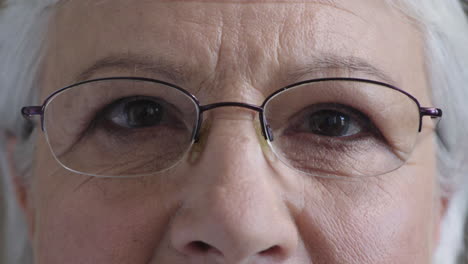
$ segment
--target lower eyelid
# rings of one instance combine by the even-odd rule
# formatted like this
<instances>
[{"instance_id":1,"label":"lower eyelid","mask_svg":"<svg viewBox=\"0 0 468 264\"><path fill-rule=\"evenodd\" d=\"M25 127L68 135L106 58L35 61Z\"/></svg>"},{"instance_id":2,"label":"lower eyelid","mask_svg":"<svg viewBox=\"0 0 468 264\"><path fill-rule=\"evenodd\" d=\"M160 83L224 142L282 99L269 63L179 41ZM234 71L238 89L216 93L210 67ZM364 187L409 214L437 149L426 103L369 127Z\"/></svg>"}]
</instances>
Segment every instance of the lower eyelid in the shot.
<instances>
[{"instance_id":1,"label":"lower eyelid","mask_svg":"<svg viewBox=\"0 0 468 264\"><path fill-rule=\"evenodd\" d=\"M344 142L349 141L361 140L366 138L373 137L377 137L372 133L364 131L352 135L336 137L329 137L303 131L305 130L299 130L292 128L288 128L281 133L281 136L285 136L287 137L289 136L304 137L304 140L313 140L317 141L317 144L321 144L326 142L330 142L330 144L335 144L340 141Z\"/></svg>"}]
</instances>

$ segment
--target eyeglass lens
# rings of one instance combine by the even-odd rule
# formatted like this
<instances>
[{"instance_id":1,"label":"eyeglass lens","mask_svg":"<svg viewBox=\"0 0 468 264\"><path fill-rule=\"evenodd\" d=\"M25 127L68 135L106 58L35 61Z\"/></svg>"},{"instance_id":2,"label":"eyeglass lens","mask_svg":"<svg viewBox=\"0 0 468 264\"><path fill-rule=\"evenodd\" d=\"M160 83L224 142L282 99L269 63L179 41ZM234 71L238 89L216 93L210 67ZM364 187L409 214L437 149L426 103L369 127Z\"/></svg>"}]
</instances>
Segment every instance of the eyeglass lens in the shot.
<instances>
[{"instance_id":1,"label":"eyeglass lens","mask_svg":"<svg viewBox=\"0 0 468 264\"><path fill-rule=\"evenodd\" d=\"M360 81L333 81L313 82L294 87L272 97L265 106L265 118L274 136L271 145L274 151L281 160L292 167L309 174L327 177L352 176L357 177L378 175L397 169L407 160L413 149L418 132L420 116L417 104L411 98L397 90L376 84L361 82Z\"/></svg>"},{"instance_id":2,"label":"eyeglass lens","mask_svg":"<svg viewBox=\"0 0 468 264\"><path fill-rule=\"evenodd\" d=\"M192 142L192 132L196 124L198 109L196 103L187 95L172 87L153 82L120 79L91 82L80 85L64 91L55 96L46 107L44 124L50 146L59 162L67 168L77 172L93 175L104 176L124 176L145 175L164 170L175 164L189 148Z\"/></svg>"}]
</instances>

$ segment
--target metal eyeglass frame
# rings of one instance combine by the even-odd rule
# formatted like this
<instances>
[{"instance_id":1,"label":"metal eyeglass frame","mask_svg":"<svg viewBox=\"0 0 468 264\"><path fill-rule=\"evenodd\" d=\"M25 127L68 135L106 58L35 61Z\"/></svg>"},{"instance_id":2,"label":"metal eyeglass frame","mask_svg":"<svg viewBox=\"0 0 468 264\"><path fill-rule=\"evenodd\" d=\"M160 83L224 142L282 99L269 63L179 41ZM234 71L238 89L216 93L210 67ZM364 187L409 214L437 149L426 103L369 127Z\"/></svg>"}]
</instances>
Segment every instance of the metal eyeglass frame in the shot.
<instances>
[{"instance_id":1,"label":"metal eyeglass frame","mask_svg":"<svg viewBox=\"0 0 468 264\"><path fill-rule=\"evenodd\" d=\"M419 127L418 132L421 132L422 126L422 117L429 116L432 118L438 118L442 117L442 109L431 107L422 107L417 99L406 91L389 84L373 80L357 78L347 78L343 77L311 79L294 83L284 87L274 92L266 98L260 106L239 102L221 102L204 105L200 105L199 100L192 94L186 90L176 85L163 81L149 78L137 77L108 77L103 78L88 80L76 83L58 90L49 95L40 106L27 106L22 108L21 112L24 118L29 119L37 115L41 116L41 128L44 132L44 116L47 105L55 96L64 91L83 84L94 82L112 80L128 80L152 82L164 85L178 90L191 98L197 107L198 114L195 128L192 135L193 142L198 142L200 135L200 129L202 124L204 112L213 109L221 107L237 107L249 109L258 112L264 138L271 142L274 140L273 135L264 115L264 108L270 99L276 95L289 89L305 84L318 82L337 81L351 81L378 85L395 90L407 96L414 101L419 109L420 118L419 119Z\"/></svg>"}]
</instances>

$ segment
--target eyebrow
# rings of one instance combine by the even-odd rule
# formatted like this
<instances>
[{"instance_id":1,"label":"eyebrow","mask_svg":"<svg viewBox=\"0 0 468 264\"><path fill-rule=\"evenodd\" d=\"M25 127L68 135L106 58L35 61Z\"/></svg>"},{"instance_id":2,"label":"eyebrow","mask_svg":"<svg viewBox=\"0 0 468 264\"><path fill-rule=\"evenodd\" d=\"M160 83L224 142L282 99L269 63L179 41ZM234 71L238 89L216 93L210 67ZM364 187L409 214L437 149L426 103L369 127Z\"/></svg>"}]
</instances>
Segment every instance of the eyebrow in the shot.
<instances>
[{"instance_id":1,"label":"eyebrow","mask_svg":"<svg viewBox=\"0 0 468 264\"><path fill-rule=\"evenodd\" d=\"M76 76L76 82L87 80L99 73L108 70L120 70L135 74L141 72L162 78L164 78L171 82L176 83L185 82L189 80L192 72L188 67L188 65L178 64L161 57L155 58L151 56L147 56L134 54L113 54L100 59L95 62Z\"/></svg>"},{"instance_id":2,"label":"eyebrow","mask_svg":"<svg viewBox=\"0 0 468 264\"><path fill-rule=\"evenodd\" d=\"M374 79L393 85L397 85L396 80L383 70L370 62L362 58L354 56L344 56L332 54L322 54L318 56L314 56L311 63L304 65L294 72L294 79L302 79L304 75L313 74L320 74L327 71L336 70L346 73L361 73L370 76ZM326 76L329 77L344 77L342 76Z\"/></svg>"},{"instance_id":3,"label":"eyebrow","mask_svg":"<svg viewBox=\"0 0 468 264\"><path fill-rule=\"evenodd\" d=\"M76 79L76 82L87 80L100 72L108 70L119 70L136 73L144 73L157 78L162 78L166 81L176 84L187 84L193 76L195 72L195 67L187 64L180 64L161 57L157 57L134 54L113 54L98 60L79 74ZM315 78L319 78L331 71L338 71L352 74L360 73L370 76L374 79L397 86L396 82L388 73L364 59L353 56L344 56L333 54L321 54L310 59L310 63L300 66L290 72L286 73L291 80L298 81L303 80L307 75L311 75ZM325 76L328 77L345 77L343 76Z\"/></svg>"}]
</instances>

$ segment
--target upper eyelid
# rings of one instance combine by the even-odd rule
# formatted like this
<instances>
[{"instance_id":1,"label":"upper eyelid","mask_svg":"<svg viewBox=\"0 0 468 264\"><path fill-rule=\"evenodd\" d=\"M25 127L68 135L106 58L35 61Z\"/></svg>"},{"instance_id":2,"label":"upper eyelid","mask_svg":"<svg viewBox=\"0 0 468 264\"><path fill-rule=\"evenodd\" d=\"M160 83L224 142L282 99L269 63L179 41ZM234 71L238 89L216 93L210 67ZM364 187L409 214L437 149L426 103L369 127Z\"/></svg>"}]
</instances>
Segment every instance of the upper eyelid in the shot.
<instances>
[{"instance_id":1,"label":"upper eyelid","mask_svg":"<svg viewBox=\"0 0 468 264\"><path fill-rule=\"evenodd\" d=\"M323 105L324 108L311 110L311 106L307 106L298 111L293 114L293 118L290 119L294 127L296 126L298 122L302 122L302 118L309 114L319 112L323 110L335 110L339 112L343 112L348 115L356 121L364 130L368 130L373 131L382 136L382 133L374 121L369 118L366 114L352 107L341 104L335 104L336 107L326 107L327 105L331 106L334 105L333 103L320 103L319 105Z\"/></svg>"},{"instance_id":2,"label":"upper eyelid","mask_svg":"<svg viewBox=\"0 0 468 264\"><path fill-rule=\"evenodd\" d=\"M119 103L119 104L142 100L148 100L160 103L164 106L169 106L174 109L179 110L174 105L161 98L157 97L148 96L134 95L129 95L131 96L127 96L112 100L111 102L107 103L102 107L101 106L102 111L106 112L108 109L106 109L112 107L116 104ZM96 111L99 112L101 111Z\"/></svg>"},{"instance_id":3,"label":"upper eyelid","mask_svg":"<svg viewBox=\"0 0 468 264\"><path fill-rule=\"evenodd\" d=\"M312 113L324 110L334 110L338 112L343 112L354 117L364 117L370 120L370 118L364 113L353 107L342 104L334 103L318 103L320 104L306 106L306 107L296 112L296 113L300 113L305 112ZM318 108L319 109L314 109L314 108Z\"/></svg>"},{"instance_id":4,"label":"upper eyelid","mask_svg":"<svg viewBox=\"0 0 468 264\"><path fill-rule=\"evenodd\" d=\"M105 104L101 109L100 111L96 111L94 115L95 116L99 117L96 119L105 118L108 112L112 110L113 106L117 103L121 103L125 102L125 100L131 101L132 100L138 101L140 99L139 98L148 100L157 99L156 102L161 103L163 107L168 107L173 110L168 113L172 116L177 116L179 119L184 120L183 115L183 113L174 105L159 97L144 96L138 95L134 95L132 96L128 96L119 98L114 100L109 103ZM167 112L165 112L165 117L167 114ZM91 122L93 122L92 119Z\"/></svg>"},{"instance_id":5,"label":"upper eyelid","mask_svg":"<svg viewBox=\"0 0 468 264\"><path fill-rule=\"evenodd\" d=\"M153 82L168 86L176 89L183 92L194 100L194 102L200 106L202 106L198 98L188 90L180 86L168 82L150 78L143 77L122 76L118 77L106 77L94 79L89 79L82 81L77 82L71 85L64 87L53 92L45 99L40 107L44 108L54 97L65 91L76 87L85 84L96 82L115 80L129 80L138 81ZM409 94L398 88L389 84L382 82L377 81L370 79L366 79L351 77L324 77L326 78L308 79L290 84L274 91L267 96L263 102L259 107L264 107L267 102L275 96L289 89L303 84L333 81L348 81L365 83L369 84L380 85L384 87L393 89L398 90L408 96L418 104L416 99ZM26 109L28 112L22 114L26 116L29 115L37 115L35 114L29 114L30 109ZM39 112L41 112L37 114L42 114L42 110L33 110ZM36 107L37 106L32 106L28 108Z\"/></svg>"}]
</instances>

